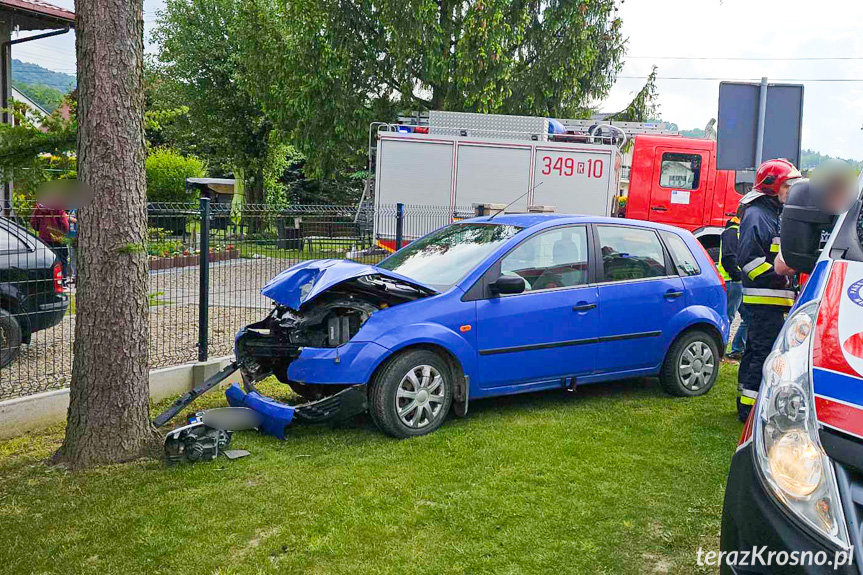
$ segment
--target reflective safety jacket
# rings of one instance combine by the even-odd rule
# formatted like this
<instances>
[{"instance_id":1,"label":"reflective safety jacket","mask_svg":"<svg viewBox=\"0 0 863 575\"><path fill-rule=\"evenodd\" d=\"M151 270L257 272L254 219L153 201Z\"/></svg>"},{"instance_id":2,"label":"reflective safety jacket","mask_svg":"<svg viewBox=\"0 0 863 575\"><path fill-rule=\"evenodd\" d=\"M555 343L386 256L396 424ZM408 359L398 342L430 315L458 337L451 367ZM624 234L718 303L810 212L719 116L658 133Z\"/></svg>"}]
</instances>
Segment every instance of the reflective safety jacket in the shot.
<instances>
[{"instance_id":1,"label":"reflective safety jacket","mask_svg":"<svg viewBox=\"0 0 863 575\"><path fill-rule=\"evenodd\" d=\"M729 221L721 236L720 245L719 261L717 268L723 278L727 282L732 281L737 282L741 282L741 272L737 260L737 252L739 241L739 224L735 221Z\"/></svg>"},{"instance_id":2,"label":"reflective safety jacket","mask_svg":"<svg viewBox=\"0 0 863 575\"><path fill-rule=\"evenodd\" d=\"M750 304L790 307L794 304L795 293L792 289L790 278L775 273L773 263L779 251L781 204L777 198L760 194L754 194L755 198L748 202L740 226L740 230L737 260L742 272L743 303Z\"/></svg>"}]
</instances>

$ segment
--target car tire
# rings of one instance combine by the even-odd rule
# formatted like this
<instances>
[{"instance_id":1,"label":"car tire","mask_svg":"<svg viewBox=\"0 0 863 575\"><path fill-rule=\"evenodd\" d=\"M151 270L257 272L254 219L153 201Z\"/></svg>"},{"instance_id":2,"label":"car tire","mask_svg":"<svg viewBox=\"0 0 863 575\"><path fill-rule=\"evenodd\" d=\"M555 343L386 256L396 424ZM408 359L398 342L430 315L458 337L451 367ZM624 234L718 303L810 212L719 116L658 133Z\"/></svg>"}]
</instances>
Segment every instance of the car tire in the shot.
<instances>
[{"instance_id":1,"label":"car tire","mask_svg":"<svg viewBox=\"0 0 863 575\"><path fill-rule=\"evenodd\" d=\"M685 397L692 397L702 395L708 392L714 385L718 376L720 358L719 351L715 340L708 332L698 329L693 329L683 334L673 343L666 356L660 375L660 382L665 391L671 395Z\"/></svg>"},{"instance_id":2,"label":"car tire","mask_svg":"<svg viewBox=\"0 0 863 575\"><path fill-rule=\"evenodd\" d=\"M401 354L389 361L374 378L370 392L370 412L375 424L385 433L398 439L425 435L437 429L446 418L453 400L454 381L448 363L437 353L424 349L414 349Z\"/></svg>"},{"instance_id":3,"label":"car tire","mask_svg":"<svg viewBox=\"0 0 863 575\"><path fill-rule=\"evenodd\" d=\"M19 354L22 341L22 336L20 324L14 316L6 310L0 308L0 368L8 366Z\"/></svg>"}]
</instances>

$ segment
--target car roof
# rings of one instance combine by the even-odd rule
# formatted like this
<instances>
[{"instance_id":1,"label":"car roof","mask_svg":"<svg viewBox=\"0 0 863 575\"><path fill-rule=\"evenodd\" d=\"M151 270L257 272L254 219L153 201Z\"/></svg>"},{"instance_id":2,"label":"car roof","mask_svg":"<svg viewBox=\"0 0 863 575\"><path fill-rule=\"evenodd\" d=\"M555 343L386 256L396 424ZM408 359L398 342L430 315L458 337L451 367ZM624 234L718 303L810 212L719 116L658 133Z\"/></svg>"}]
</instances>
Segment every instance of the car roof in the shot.
<instances>
[{"instance_id":1,"label":"car roof","mask_svg":"<svg viewBox=\"0 0 863 575\"><path fill-rule=\"evenodd\" d=\"M640 220L621 218L574 214L540 213L505 213L495 216L484 216L463 220L458 223L485 223L489 222L522 227L526 229L530 228L549 227L554 225L586 223L598 223L629 226L646 227L659 230L671 231L676 233L687 232L683 229L659 223Z\"/></svg>"}]
</instances>

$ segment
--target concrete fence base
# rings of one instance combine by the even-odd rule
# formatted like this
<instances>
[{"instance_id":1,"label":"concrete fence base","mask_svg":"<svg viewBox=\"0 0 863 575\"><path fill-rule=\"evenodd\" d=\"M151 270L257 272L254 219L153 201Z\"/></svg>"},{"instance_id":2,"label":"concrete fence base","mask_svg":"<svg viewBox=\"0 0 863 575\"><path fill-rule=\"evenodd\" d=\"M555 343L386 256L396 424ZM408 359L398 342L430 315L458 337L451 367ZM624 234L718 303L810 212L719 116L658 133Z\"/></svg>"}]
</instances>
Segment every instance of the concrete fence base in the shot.
<instances>
[{"instance_id":1,"label":"concrete fence base","mask_svg":"<svg viewBox=\"0 0 863 575\"><path fill-rule=\"evenodd\" d=\"M60 389L0 402L0 439L20 436L32 431L37 431L66 420L69 398L69 389ZM212 359L202 363L192 363L150 371L149 379L150 395L153 402L159 402L166 398L187 392L210 376L216 373L233 361L233 356ZM236 373L227 379L223 384L241 383L240 374Z\"/></svg>"}]
</instances>

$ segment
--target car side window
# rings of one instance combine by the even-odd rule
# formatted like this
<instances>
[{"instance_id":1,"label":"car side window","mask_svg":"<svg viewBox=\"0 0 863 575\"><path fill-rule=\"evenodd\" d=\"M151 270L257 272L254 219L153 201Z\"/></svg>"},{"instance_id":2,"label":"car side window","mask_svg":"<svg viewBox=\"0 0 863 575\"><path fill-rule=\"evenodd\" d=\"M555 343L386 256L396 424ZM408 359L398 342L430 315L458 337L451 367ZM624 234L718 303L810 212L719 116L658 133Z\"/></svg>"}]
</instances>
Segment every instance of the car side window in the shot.
<instances>
[{"instance_id":1,"label":"car side window","mask_svg":"<svg viewBox=\"0 0 863 575\"><path fill-rule=\"evenodd\" d=\"M689 248L681 237L671 232L661 231L660 234L670 254L677 272L681 276L692 276L700 274L701 271L696 259Z\"/></svg>"},{"instance_id":2,"label":"car side window","mask_svg":"<svg viewBox=\"0 0 863 575\"><path fill-rule=\"evenodd\" d=\"M569 226L541 232L529 238L508 254L501 261L501 276L519 276L525 280L525 292L577 286L588 284L588 255L587 228L583 226Z\"/></svg>"},{"instance_id":3,"label":"car side window","mask_svg":"<svg viewBox=\"0 0 863 575\"><path fill-rule=\"evenodd\" d=\"M0 253L14 253L24 251L26 251L26 246L15 236L5 229L0 228Z\"/></svg>"},{"instance_id":4,"label":"car side window","mask_svg":"<svg viewBox=\"0 0 863 575\"><path fill-rule=\"evenodd\" d=\"M665 276L666 272L665 261L663 249L658 237L654 231L649 229L620 226L597 226L599 241L602 257L602 281L608 282L623 281Z\"/></svg>"}]
</instances>

